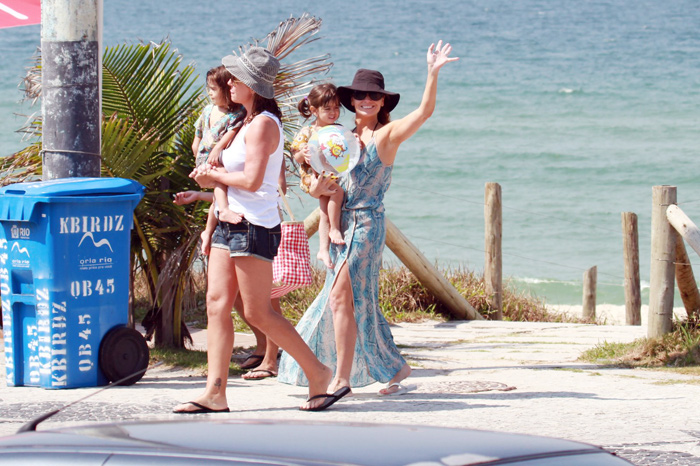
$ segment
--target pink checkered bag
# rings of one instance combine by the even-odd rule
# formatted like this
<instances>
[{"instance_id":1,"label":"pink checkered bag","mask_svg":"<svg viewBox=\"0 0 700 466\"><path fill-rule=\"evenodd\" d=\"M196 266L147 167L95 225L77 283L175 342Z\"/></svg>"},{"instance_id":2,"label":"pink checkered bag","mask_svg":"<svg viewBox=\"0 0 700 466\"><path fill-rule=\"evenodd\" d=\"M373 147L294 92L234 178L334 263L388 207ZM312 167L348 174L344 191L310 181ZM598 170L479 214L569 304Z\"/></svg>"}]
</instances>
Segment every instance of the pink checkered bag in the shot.
<instances>
[{"instance_id":1,"label":"pink checkered bag","mask_svg":"<svg viewBox=\"0 0 700 466\"><path fill-rule=\"evenodd\" d=\"M292 219L292 222L281 222L281 242L273 262L273 286L271 298L278 298L294 290L312 284L312 276L308 238L304 227L304 223L295 221L285 197L280 192L287 211Z\"/></svg>"}]
</instances>

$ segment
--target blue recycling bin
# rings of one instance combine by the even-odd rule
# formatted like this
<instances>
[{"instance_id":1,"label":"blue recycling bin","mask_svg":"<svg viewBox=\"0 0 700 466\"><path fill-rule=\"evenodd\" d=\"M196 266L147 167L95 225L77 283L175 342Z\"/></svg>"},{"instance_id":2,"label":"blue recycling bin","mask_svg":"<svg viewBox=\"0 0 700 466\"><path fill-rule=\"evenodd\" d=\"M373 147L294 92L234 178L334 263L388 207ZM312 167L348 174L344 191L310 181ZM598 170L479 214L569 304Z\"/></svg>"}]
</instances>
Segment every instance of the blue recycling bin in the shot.
<instances>
[{"instance_id":1,"label":"blue recycling bin","mask_svg":"<svg viewBox=\"0 0 700 466\"><path fill-rule=\"evenodd\" d=\"M110 340L108 354L99 354L106 335L115 333L115 329L124 329L128 321L130 265L130 233L133 223L133 211L144 194L144 187L133 180L114 178L68 178L41 182L20 183L0 188L0 287L7 386L38 386L49 389L84 387L104 385L114 377L114 364L109 358L133 358L133 344L141 346L130 333L125 337L123 331ZM100 358L110 369L100 367Z\"/></svg>"}]
</instances>

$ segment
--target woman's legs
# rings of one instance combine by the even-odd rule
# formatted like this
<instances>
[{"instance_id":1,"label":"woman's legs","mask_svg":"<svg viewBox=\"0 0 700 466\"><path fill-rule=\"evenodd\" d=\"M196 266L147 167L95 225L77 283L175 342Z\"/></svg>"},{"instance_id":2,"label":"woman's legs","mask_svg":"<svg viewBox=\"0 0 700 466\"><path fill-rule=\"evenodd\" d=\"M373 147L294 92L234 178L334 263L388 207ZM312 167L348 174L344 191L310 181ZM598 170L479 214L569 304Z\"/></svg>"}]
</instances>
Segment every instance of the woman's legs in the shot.
<instances>
[{"instance_id":1,"label":"woman's legs","mask_svg":"<svg viewBox=\"0 0 700 466\"><path fill-rule=\"evenodd\" d=\"M332 393L344 386L350 387L350 378L357 336L357 325L355 317L353 294L347 263L343 263L330 293L329 302L332 311L337 354L337 368L335 376L329 388L329 392Z\"/></svg>"},{"instance_id":2,"label":"woman's legs","mask_svg":"<svg viewBox=\"0 0 700 466\"><path fill-rule=\"evenodd\" d=\"M207 358L208 364L207 383L204 393L193 401L215 410L227 408L226 390L230 361L233 349L234 338L233 323L231 317L231 311L238 289L236 285L236 272L234 260L230 258L227 250L212 247L209 258L208 272L207 309L208 324L207 329ZM189 403L185 403L175 408L175 412L185 412L197 409L197 407Z\"/></svg>"},{"instance_id":3,"label":"woman's legs","mask_svg":"<svg viewBox=\"0 0 700 466\"><path fill-rule=\"evenodd\" d=\"M262 362L255 368L251 369L248 373L243 375L242 378L247 379L260 379L270 377L270 374L277 375L278 369L278 361L277 359L279 347L274 342L258 329L250 324L248 324L254 331L258 343L254 353L263 357ZM282 316L281 306L279 298L272 298L270 303L272 310ZM257 337L260 333L261 338ZM241 310L243 306L241 302Z\"/></svg>"},{"instance_id":4,"label":"woman's legs","mask_svg":"<svg viewBox=\"0 0 700 466\"><path fill-rule=\"evenodd\" d=\"M253 257L241 257L236 259L236 275L247 317L252 324L256 326L297 361L309 381L309 397L325 393L332 378L332 371L319 361L294 328L284 317L273 310L270 305L270 294L272 283L272 264ZM323 403L325 399L321 398L305 402L301 409L313 408Z\"/></svg>"},{"instance_id":5,"label":"woman's legs","mask_svg":"<svg viewBox=\"0 0 700 466\"><path fill-rule=\"evenodd\" d=\"M277 358L278 346L268 339L266 335L259 329L250 323L246 315L244 306L239 293L236 299L234 306L242 320L248 325L255 337L256 341L256 346L254 352L239 366L243 369L254 369L259 368L262 370L269 371L276 375L277 371ZM275 298L271 300L271 305L275 311L281 314L281 310L279 298ZM249 378L244 375L243 378ZM261 377L252 377L256 379Z\"/></svg>"},{"instance_id":6,"label":"woman's legs","mask_svg":"<svg viewBox=\"0 0 700 466\"><path fill-rule=\"evenodd\" d=\"M343 263L338 273L336 281L331 291L329 299L330 307L333 313L334 331L336 340L337 360L337 367L335 376L328 390L331 394L343 386L350 386L350 378L357 336L357 324L355 318L354 302L352 290L352 284L348 270L347 263ZM401 382L411 374L411 367L406 362L390 381L388 385ZM400 389L396 386L389 388L384 388L379 392L384 395L392 394Z\"/></svg>"},{"instance_id":7,"label":"woman's legs","mask_svg":"<svg viewBox=\"0 0 700 466\"><path fill-rule=\"evenodd\" d=\"M239 293L235 300L234 307L240 317L248 326L255 337L256 341L256 347L252 355L258 355L262 357L266 351L267 341L266 337L263 332L258 329L249 322L246 316L245 311L242 300Z\"/></svg>"},{"instance_id":8,"label":"woman's legs","mask_svg":"<svg viewBox=\"0 0 700 466\"><path fill-rule=\"evenodd\" d=\"M382 395L390 395L397 392L401 389L400 387L392 384L399 383L409 376L412 371L409 365L406 363L399 371L389 382L386 387L381 389L379 392Z\"/></svg>"}]
</instances>

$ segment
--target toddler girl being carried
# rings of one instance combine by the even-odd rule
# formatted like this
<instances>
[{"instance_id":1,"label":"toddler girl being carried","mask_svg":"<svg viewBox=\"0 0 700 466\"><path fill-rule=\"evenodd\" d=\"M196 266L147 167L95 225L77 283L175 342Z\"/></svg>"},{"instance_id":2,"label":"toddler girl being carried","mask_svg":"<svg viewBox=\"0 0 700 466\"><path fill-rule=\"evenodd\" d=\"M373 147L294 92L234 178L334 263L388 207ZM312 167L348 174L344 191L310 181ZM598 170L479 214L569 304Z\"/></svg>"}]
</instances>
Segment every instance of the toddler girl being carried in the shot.
<instances>
[{"instance_id":1,"label":"toddler girl being carried","mask_svg":"<svg viewBox=\"0 0 700 466\"><path fill-rule=\"evenodd\" d=\"M231 89L229 82L232 76L223 65L210 69L207 73L207 92L212 103L206 106L195 124L195 136L192 146L195 156L195 170L189 177L194 177L196 172L205 172L221 165L220 159L222 150L226 148L237 134L243 123L243 107L231 101ZM226 188L222 186L215 186L214 191L214 199L218 207L220 220L230 223L238 223L244 217L229 209ZM210 216L205 229L202 233L203 249L208 249L210 239L216 225L216 217Z\"/></svg>"},{"instance_id":2,"label":"toddler girl being carried","mask_svg":"<svg viewBox=\"0 0 700 466\"><path fill-rule=\"evenodd\" d=\"M243 115L243 107L231 101L230 84L231 75L222 65L209 70L206 75L207 93L211 101L203 110L195 124L195 136L193 141L192 148L195 158L195 169L189 177L194 177L196 173L209 171L214 167L221 165L220 160L221 151L229 145L242 125ZM187 204L199 200L217 201L219 216L222 220L234 223L240 222L242 218L239 214L228 209L227 191L218 185L214 191L214 197L210 194L196 191L188 191L177 194L174 202L178 204ZM208 254L209 243L216 224L216 217L211 215L201 236L203 243L203 253Z\"/></svg>"},{"instance_id":3,"label":"toddler girl being carried","mask_svg":"<svg viewBox=\"0 0 700 466\"><path fill-rule=\"evenodd\" d=\"M291 146L291 152L295 159L300 165L301 170L300 187L304 192L308 192L308 187L315 172L310 165L310 154L308 142L312 135L322 127L335 124L340 115L340 101L337 95L336 86L330 83L325 83L314 86L307 97L301 100L298 105L299 112L307 120L313 116L314 120L311 125L303 127L295 137ZM344 198L344 191L338 186L335 193L330 196L320 196L319 201L321 213L319 227L319 250L317 258L330 268L334 267L330 257L329 250L330 242L337 244L344 244L343 235L340 229L340 217L341 209Z\"/></svg>"}]
</instances>

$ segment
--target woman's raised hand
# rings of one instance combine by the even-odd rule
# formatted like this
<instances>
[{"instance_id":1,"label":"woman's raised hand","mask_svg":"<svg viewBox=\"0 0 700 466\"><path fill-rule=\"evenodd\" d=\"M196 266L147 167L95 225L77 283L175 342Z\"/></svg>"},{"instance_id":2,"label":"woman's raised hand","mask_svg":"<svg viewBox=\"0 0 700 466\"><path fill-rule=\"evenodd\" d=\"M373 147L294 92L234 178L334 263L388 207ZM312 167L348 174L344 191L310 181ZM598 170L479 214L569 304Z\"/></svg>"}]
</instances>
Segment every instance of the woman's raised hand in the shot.
<instances>
[{"instance_id":1,"label":"woman's raised hand","mask_svg":"<svg viewBox=\"0 0 700 466\"><path fill-rule=\"evenodd\" d=\"M442 44L442 40L440 40L436 47L434 43L430 45L427 54L427 65L437 72L444 64L460 59L457 57L448 57L452 50L451 44L447 43L443 46Z\"/></svg>"}]
</instances>

